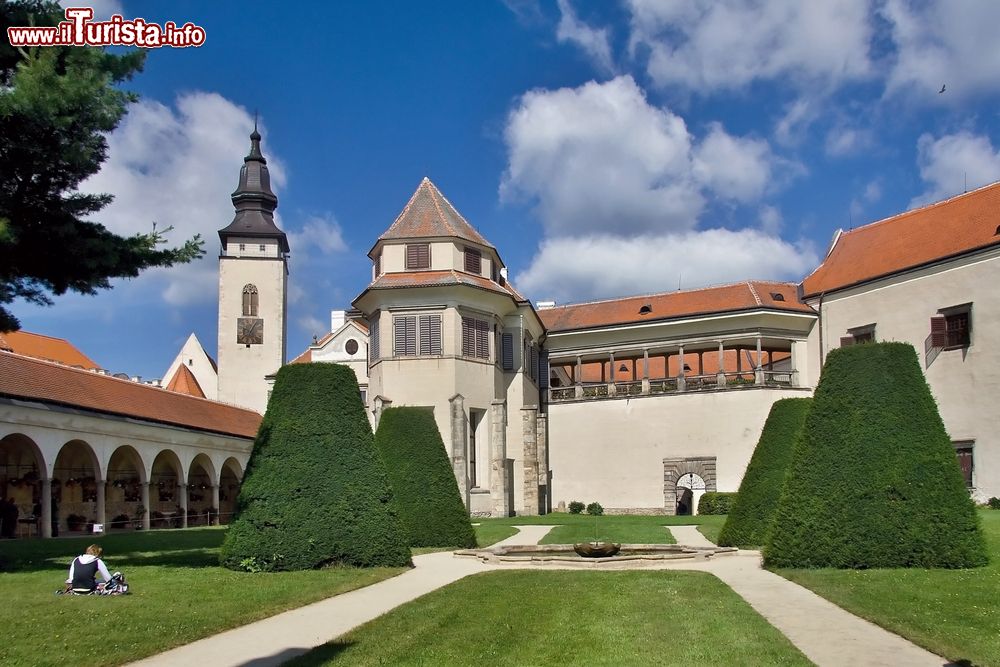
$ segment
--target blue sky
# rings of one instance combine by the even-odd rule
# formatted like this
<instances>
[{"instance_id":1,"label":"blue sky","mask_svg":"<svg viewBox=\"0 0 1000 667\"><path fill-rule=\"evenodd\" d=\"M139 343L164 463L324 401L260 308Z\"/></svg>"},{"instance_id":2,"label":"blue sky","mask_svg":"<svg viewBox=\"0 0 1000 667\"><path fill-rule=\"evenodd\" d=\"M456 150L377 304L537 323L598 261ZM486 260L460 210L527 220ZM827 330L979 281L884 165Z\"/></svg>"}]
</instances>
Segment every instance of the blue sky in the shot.
<instances>
[{"instance_id":1,"label":"blue sky","mask_svg":"<svg viewBox=\"0 0 1000 667\"><path fill-rule=\"evenodd\" d=\"M819 262L836 228L856 226L1000 179L1000 77L999 4L990 0L944 3L885 0L662 2L656 0L298 3L290 13L282 3L190 2L154 3L102 0L95 9L155 21L193 22L205 28L208 40L201 48L153 50L131 88L143 96L110 139L110 159L86 188L113 193L117 201L94 218L125 234L173 224L176 241L201 232L208 257L195 265L151 272L92 298L69 294L49 309L14 304L24 329L68 338L110 371L159 378L192 330L212 355L216 350L217 230L231 222L233 191L256 108L279 199L278 215L291 243L288 351L291 358L328 330L330 308L344 308L368 284L367 250L399 212L423 176L429 176L467 219L498 247L515 283L534 300L574 301L756 278L799 280Z\"/></svg>"}]
</instances>

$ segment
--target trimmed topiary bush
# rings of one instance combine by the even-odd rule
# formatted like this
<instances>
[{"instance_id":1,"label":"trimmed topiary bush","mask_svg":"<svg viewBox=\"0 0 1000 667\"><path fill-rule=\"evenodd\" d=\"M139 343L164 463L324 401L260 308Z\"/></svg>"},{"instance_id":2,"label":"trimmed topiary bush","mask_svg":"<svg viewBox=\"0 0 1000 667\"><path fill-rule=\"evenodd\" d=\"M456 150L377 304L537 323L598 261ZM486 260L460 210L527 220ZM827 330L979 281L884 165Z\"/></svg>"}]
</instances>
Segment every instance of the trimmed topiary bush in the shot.
<instances>
[{"instance_id":1,"label":"trimmed topiary bush","mask_svg":"<svg viewBox=\"0 0 1000 667\"><path fill-rule=\"evenodd\" d=\"M765 544L771 530L787 472L791 461L795 441L799 435L812 402L812 398L788 398L777 401L773 404L752 457L745 473L737 496L719 536L719 545L747 548L756 548Z\"/></svg>"},{"instance_id":2,"label":"trimmed topiary bush","mask_svg":"<svg viewBox=\"0 0 1000 667\"><path fill-rule=\"evenodd\" d=\"M569 514L580 514L584 511L585 507L584 503L580 501L571 501L568 506Z\"/></svg>"},{"instance_id":3,"label":"trimmed topiary bush","mask_svg":"<svg viewBox=\"0 0 1000 667\"><path fill-rule=\"evenodd\" d=\"M376 450L353 370L345 366L325 363L287 365L279 370L267 410L260 427L240 491L236 511L221 550L220 561L225 567L254 571L310 569L333 563L357 566L401 566L410 564L410 552L383 463Z\"/></svg>"},{"instance_id":4,"label":"trimmed topiary bush","mask_svg":"<svg viewBox=\"0 0 1000 667\"><path fill-rule=\"evenodd\" d=\"M791 464L777 512L776 521L763 555L769 567L800 567L815 568L934 567L957 568L986 564L985 544L954 451L912 346L904 343L872 343L830 351L800 438L796 441Z\"/></svg>"},{"instance_id":5,"label":"trimmed topiary bush","mask_svg":"<svg viewBox=\"0 0 1000 667\"><path fill-rule=\"evenodd\" d=\"M604 511L603 507L597 502L593 502L587 505L586 510L588 515L597 516L603 515Z\"/></svg>"},{"instance_id":6,"label":"trimmed topiary bush","mask_svg":"<svg viewBox=\"0 0 1000 667\"><path fill-rule=\"evenodd\" d=\"M1000 498L996 497L992 497L988 499L987 504L989 508L996 510L1000 510Z\"/></svg>"},{"instance_id":7,"label":"trimmed topiary bush","mask_svg":"<svg viewBox=\"0 0 1000 667\"><path fill-rule=\"evenodd\" d=\"M416 407L396 407L386 409L382 414L375 437L375 444L384 461L398 506L401 519L408 533L410 547L447 547L464 548L476 546L476 537L460 495L457 483L432 411Z\"/></svg>"},{"instance_id":8,"label":"trimmed topiary bush","mask_svg":"<svg viewBox=\"0 0 1000 667\"><path fill-rule=\"evenodd\" d=\"M732 506L737 494L733 492L706 492L701 495L698 504L697 511L699 515L725 515L730 513Z\"/></svg>"}]
</instances>

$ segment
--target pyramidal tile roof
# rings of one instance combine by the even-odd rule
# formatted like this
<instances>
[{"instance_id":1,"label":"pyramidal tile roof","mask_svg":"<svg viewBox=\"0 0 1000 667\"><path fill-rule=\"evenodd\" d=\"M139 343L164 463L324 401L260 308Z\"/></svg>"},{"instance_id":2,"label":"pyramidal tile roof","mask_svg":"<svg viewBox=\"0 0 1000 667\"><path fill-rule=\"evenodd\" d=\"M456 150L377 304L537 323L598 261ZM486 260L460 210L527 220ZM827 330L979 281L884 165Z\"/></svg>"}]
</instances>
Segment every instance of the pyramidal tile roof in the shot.
<instances>
[{"instance_id":1,"label":"pyramidal tile roof","mask_svg":"<svg viewBox=\"0 0 1000 667\"><path fill-rule=\"evenodd\" d=\"M71 343L64 339L19 330L0 334L0 349L31 357L55 362L70 366L77 366L87 370L100 367Z\"/></svg>"},{"instance_id":2,"label":"pyramidal tile roof","mask_svg":"<svg viewBox=\"0 0 1000 667\"><path fill-rule=\"evenodd\" d=\"M798 300L796 284L770 281L746 281L738 283L650 295L628 297L553 307L538 311L538 315L547 329L552 332L618 325L761 308L808 313L813 313L812 308Z\"/></svg>"},{"instance_id":3,"label":"pyramidal tile roof","mask_svg":"<svg viewBox=\"0 0 1000 667\"><path fill-rule=\"evenodd\" d=\"M803 293L808 297L858 284L937 261L992 246L1000 245L1000 181L952 198L890 217L840 234L822 264L802 281Z\"/></svg>"},{"instance_id":4,"label":"pyramidal tile roof","mask_svg":"<svg viewBox=\"0 0 1000 667\"><path fill-rule=\"evenodd\" d=\"M196 378L186 365L181 364L169 383L165 388L169 391L185 394L201 398L206 398Z\"/></svg>"},{"instance_id":5,"label":"pyramidal tile roof","mask_svg":"<svg viewBox=\"0 0 1000 667\"><path fill-rule=\"evenodd\" d=\"M262 418L258 413L232 405L169 391L159 388L8 352L0 352L0 396L37 401L105 414L109 414L251 439L255 437Z\"/></svg>"},{"instance_id":6,"label":"pyramidal tile roof","mask_svg":"<svg viewBox=\"0 0 1000 667\"><path fill-rule=\"evenodd\" d=\"M495 249L489 242L478 233L452 205L428 178L424 177L416 190L400 214L389 228L380 236L379 240L422 238L437 237L454 237Z\"/></svg>"}]
</instances>

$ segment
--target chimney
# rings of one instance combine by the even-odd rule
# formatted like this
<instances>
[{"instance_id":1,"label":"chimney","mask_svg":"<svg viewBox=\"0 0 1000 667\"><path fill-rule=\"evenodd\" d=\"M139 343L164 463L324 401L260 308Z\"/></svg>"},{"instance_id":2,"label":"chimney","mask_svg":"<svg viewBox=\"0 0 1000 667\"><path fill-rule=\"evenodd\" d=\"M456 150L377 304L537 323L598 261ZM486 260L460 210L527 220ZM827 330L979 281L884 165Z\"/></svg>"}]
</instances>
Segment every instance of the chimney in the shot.
<instances>
[{"instance_id":1,"label":"chimney","mask_svg":"<svg viewBox=\"0 0 1000 667\"><path fill-rule=\"evenodd\" d=\"M346 322L346 310L331 310L331 332L334 332L341 328Z\"/></svg>"},{"instance_id":2,"label":"chimney","mask_svg":"<svg viewBox=\"0 0 1000 667\"><path fill-rule=\"evenodd\" d=\"M542 310L554 308L556 305L556 301L537 301L536 304L536 310Z\"/></svg>"}]
</instances>

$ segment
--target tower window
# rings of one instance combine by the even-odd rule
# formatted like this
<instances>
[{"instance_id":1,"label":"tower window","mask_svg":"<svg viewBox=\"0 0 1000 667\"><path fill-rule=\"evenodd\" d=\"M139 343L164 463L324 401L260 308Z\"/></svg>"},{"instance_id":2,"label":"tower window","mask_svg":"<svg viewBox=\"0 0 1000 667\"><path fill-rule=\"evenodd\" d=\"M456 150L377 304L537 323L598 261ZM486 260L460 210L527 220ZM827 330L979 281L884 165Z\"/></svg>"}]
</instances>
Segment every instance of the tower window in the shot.
<instances>
[{"instance_id":1,"label":"tower window","mask_svg":"<svg viewBox=\"0 0 1000 667\"><path fill-rule=\"evenodd\" d=\"M264 244L260 244L259 247L259 251L261 252L265 252L266 250L266 245Z\"/></svg>"},{"instance_id":2,"label":"tower window","mask_svg":"<svg viewBox=\"0 0 1000 667\"><path fill-rule=\"evenodd\" d=\"M406 245L406 267L408 270L413 269L417 270L430 268L430 253L429 244L410 244Z\"/></svg>"},{"instance_id":3,"label":"tower window","mask_svg":"<svg viewBox=\"0 0 1000 667\"><path fill-rule=\"evenodd\" d=\"M242 244L239 244L239 250L241 251L245 251L246 249L246 247L244 243L240 243Z\"/></svg>"},{"instance_id":4,"label":"tower window","mask_svg":"<svg viewBox=\"0 0 1000 667\"><path fill-rule=\"evenodd\" d=\"M482 258L481 253L479 250L471 248L466 248L464 251L464 267L466 272L472 273L480 276L482 272Z\"/></svg>"},{"instance_id":5,"label":"tower window","mask_svg":"<svg viewBox=\"0 0 1000 667\"><path fill-rule=\"evenodd\" d=\"M242 300L242 314L246 317L256 317L258 314L258 291L255 285L251 284L246 284L243 289Z\"/></svg>"}]
</instances>

